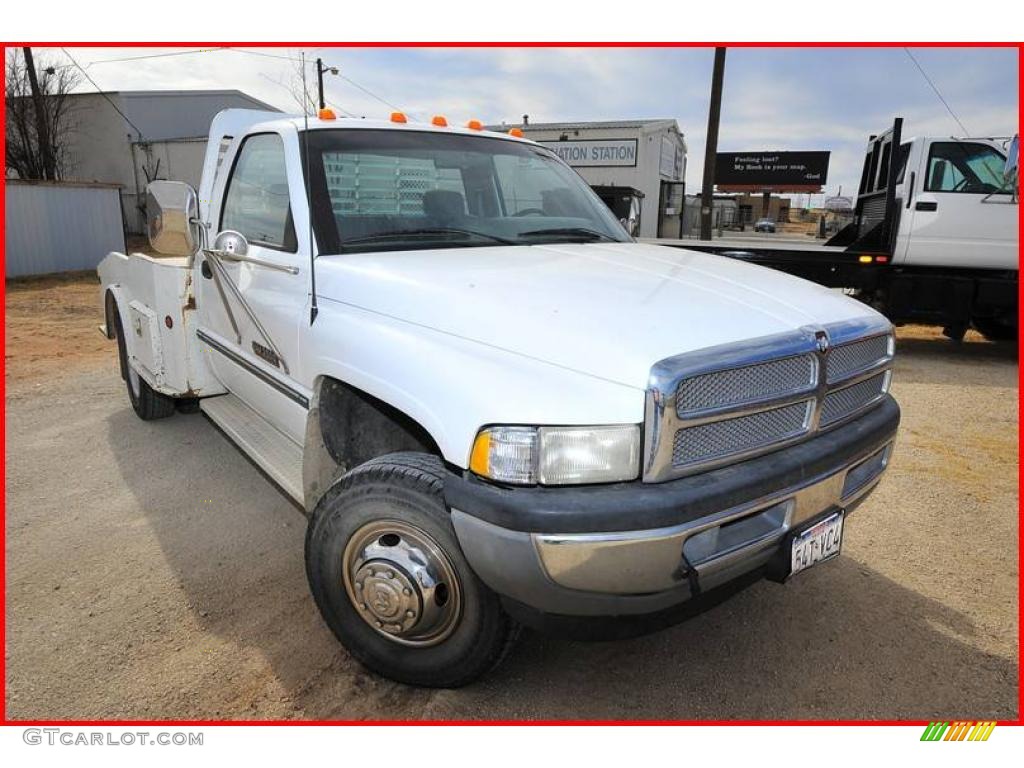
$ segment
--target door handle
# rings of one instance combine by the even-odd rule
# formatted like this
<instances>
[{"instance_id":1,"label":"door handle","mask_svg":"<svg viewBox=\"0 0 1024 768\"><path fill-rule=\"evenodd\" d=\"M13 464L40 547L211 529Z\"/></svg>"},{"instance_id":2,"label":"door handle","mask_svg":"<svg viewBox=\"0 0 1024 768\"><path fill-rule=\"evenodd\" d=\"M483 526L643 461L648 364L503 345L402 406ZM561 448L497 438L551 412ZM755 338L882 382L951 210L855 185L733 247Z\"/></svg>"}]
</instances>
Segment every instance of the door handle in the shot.
<instances>
[{"instance_id":1,"label":"door handle","mask_svg":"<svg viewBox=\"0 0 1024 768\"><path fill-rule=\"evenodd\" d=\"M201 272L202 276L206 279L210 279L213 277L213 273L208 261L204 259L201 265Z\"/></svg>"},{"instance_id":2,"label":"door handle","mask_svg":"<svg viewBox=\"0 0 1024 768\"><path fill-rule=\"evenodd\" d=\"M915 211L937 211L937 202L931 201L918 201L915 205Z\"/></svg>"}]
</instances>

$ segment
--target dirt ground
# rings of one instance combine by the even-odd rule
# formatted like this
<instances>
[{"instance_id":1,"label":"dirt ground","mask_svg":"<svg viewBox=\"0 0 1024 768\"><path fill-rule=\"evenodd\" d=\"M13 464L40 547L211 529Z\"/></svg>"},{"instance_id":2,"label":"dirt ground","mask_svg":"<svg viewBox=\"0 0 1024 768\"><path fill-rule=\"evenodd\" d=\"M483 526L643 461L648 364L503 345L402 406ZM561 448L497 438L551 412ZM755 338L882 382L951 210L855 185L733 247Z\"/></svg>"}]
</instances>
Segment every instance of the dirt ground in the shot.
<instances>
[{"instance_id":1,"label":"dirt ground","mask_svg":"<svg viewBox=\"0 0 1024 768\"><path fill-rule=\"evenodd\" d=\"M147 424L134 417L116 370L115 347L95 330L102 320L94 277L7 283L6 359L7 709L8 718L296 718L347 719L442 718L1010 719L1017 717L1018 401L1016 345L993 345L972 334L959 346L920 326L901 329L893 390L905 415L893 466L879 489L851 518L841 558L808 572L784 587L762 582L684 624L641 639L609 643L571 642L526 632L502 668L473 686L457 691L422 691L377 678L352 661L322 623L306 588L302 557L304 518L199 414Z\"/></svg>"}]
</instances>

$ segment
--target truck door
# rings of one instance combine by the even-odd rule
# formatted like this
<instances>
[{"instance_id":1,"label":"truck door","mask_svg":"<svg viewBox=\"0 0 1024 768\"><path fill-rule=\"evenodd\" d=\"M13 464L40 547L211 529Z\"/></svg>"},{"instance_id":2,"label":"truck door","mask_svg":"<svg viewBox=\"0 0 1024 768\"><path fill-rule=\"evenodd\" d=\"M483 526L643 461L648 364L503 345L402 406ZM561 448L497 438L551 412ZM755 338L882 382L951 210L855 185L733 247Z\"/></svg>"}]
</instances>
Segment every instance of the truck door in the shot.
<instances>
[{"instance_id":1,"label":"truck door","mask_svg":"<svg viewBox=\"0 0 1024 768\"><path fill-rule=\"evenodd\" d=\"M225 387L283 432L301 443L305 428L309 391L301 379L297 340L300 319L309 317L309 275L305 233L294 221L293 210L304 210L298 152L285 152L285 140L296 141L295 137L269 132L249 135L234 143L223 160L228 173L219 173L213 189L208 225L211 247L218 233L233 229L246 239L248 250L244 257L211 259L207 254L195 276L200 323L197 335L215 374Z\"/></svg>"},{"instance_id":2,"label":"truck door","mask_svg":"<svg viewBox=\"0 0 1024 768\"><path fill-rule=\"evenodd\" d=\"M1017 207L1012 204L1009 190L1001 192L1005 157L992 145L980 141L926 140L916 171L913 190L905 190L913 195L903 216L900 234L904 265L966 268L1017 269Z\"/></svg>"}]
</instances>

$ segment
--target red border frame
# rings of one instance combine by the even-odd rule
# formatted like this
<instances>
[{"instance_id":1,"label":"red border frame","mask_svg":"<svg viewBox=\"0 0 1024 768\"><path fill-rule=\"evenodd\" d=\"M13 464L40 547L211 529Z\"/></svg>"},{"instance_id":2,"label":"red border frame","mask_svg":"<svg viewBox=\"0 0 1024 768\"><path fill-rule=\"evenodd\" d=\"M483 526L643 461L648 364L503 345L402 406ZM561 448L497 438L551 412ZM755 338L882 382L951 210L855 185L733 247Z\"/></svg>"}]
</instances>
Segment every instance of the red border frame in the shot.
<instances>
[{"instance_id":1,"label":"red border frame","mask_svg":"<svg viewBox=\"0 0 1024 768\"><path fill-rule=\"evenodd\" d=\"M418 726L457 725L465 726L516 725L562 726L567 725L607 726L650 725L757 726L774 725L829 726L867 726L928 725L925 720L619 720L383 720L373 721L339 720L9 720L6 709L6 364L0 385L0 392L4 397L0 425L3 429L0 440L4 453L0 466L4 484L0 491L4 524L0 531L0 603L5 617L0 626L0 644L5 650L0 681L0 726L192 726L312 726L335 725L385 726L403 725ZM1024 46L1016 42L715 42L676 42L654 41L639 42L573 41L517 42L511 41L387 42L141 42L87 43L43 41L28 43L34 47L116 48L123 47L250 47L273 48L293 47L308 48L441 48L537 47L674 48L707 48L718 46L737 48L886 48L903 46L964 48L985 47L1018 48L1018 128L1024 120L1024 105L1020 98L1020 86L1024 73ZM1019 460L1024 438L1019 429L1024 406L1018 396L1018 699L1017 719L1010 721L998 721L1000 725L1024 725L1024 675L1020 667L1020 646L1022 629L1022 591L1024 587L1024 554L1021 547L1021 530L1024 520L1019 501L1024 475ZM6 186L0 198L0 235L4 234ZM1019 323L1024 323L1024 291L1018 283ZM6 62L6 48L27 44L23 42L0 42L0 52ZM0 175L5 177L6 157L4 153L0 158ZM5 123L5 102L0 99L0 117ZM5 247L0 245L0 266L5 264ZM0 310L6 331L6 300ZM1024 212L1018 207L1018 224L1024 224ZM0 342L0 353L5 353L6 332ZM0 150L5 149L5 136L0 134ZM1018 365L1018 390L1023 379Z\"/></svg>"}]
</instances>

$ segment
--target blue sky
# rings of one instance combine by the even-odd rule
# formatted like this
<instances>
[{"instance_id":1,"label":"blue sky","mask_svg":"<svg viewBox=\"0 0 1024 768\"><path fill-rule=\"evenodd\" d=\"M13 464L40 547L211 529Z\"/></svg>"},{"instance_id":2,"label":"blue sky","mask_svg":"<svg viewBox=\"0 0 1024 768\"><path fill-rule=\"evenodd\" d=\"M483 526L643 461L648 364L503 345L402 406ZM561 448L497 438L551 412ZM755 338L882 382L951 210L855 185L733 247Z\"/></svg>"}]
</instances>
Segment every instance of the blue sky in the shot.
<instances>
[{"instance_id":1,"label":"blue sky","mask_svg":"<svg viewBox=\"0 0 1024 768\"><path fill-rule=\"evenodd\" d=\"M711 48L486 48L305 49L308 58L319 56L368 90L423 120L438 112L460 122L473 116L487 122L518 122L525 113L534 121L669 117L677 119L689 146L687 189L696 192L701 180L712 58ZM959 135L963 133L902 48L730 48L727 55L719 150L823 149L833 152L827 190L853 192L867 136L888 127L896 114L904 117L907 134ZM295 80L295 66L286 60L226 50L189 55L89 65L88 72L103 89L238 88L284 109L297 109L286 85ZM972 135L1007 135L1018 131L1018 69L1016 49L954 48L914 48L910 49ZM328 102L357 115L385 116L391 109L341 78L327 76ZM166 52L171 49L69 49L80 63ZM281 56L298 56L299 48L260 49ZM66 62L60 50L40 51L36 55Z\"/></svg>"}]
</instances>

